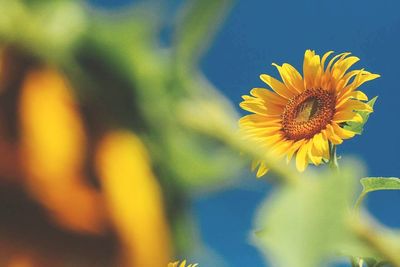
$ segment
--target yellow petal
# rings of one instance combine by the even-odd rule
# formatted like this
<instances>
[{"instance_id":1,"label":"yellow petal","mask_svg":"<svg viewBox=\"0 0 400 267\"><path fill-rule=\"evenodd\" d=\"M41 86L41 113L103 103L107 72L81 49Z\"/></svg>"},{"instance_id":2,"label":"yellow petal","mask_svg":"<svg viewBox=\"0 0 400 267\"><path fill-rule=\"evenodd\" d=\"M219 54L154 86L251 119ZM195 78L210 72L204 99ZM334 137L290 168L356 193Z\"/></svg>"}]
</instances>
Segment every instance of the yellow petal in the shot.
<instances>
[{"instance_id":1,"label":"yellow petal","mask_svg":"<svg viewBox=\"0 0 400 267\"><path fill-rule=\"evenodd\" d=\"M347 111L357 110L361 111L368 112L368 113L373 112L373 108L367 104L358 100L346 100L341 106L337 107L337 111L339 112L343 110L349 110Z\"/></svg>"},{"instance_id":2,"label":"yellow petal","mask_svg":"<svg viewBox=\"0 0 400 267\"><path fill-rule=\"evenodd\" d=\"M272 92L269 90L262 88L253 88L250 92L250 94L263 100L265 101L263 102L268 102L277 105L285 106L287 102L287 100L276 93Z\"/></svg>"},{"instance_id":3,"label":"yellow petal","mask_svg":"<svg viewBox=\"0 0 400 267\"><path fill-rule=\"evenodd\" d=\"M352 54L350 53L346 52L348 53L341 53L335 56L330 60L326 69L326 73L327 72L331 73L332 71L332 69L331 68L336 60L336 59L340 58L342 59L348 55Z\"/></svg>"},{"instance_id":4,"label":"yellow petal","mask_svg":"<svg viewBox=\"0 0 400 267\"><path fill-rule=\"evenodd\" d=\"M292 141L286 141L286 140L276 144L272 149L271 147L271 152L273 153L279 158L283 157L288 151L292 146L294 142Z\"/></svg>"},{"instance_id":5,"label":"yellow petal","mask_svg":"<svg viewBox=\"0 0 400 267\"><path fill-rule=\"evenodd\" d=\"M334 122L339 123L343 122L352 121L360 123L364 122L363 121L363 119L361 115L355 112L347 110L342 110L344 111L336 112L333 119Z\"/></svg>"},{"instance_id":6,"label":"yellow petal","mask_svg":"<svg viewBox=\"0 0 400 267\"><path fill-rule=\"evenodd\" d=\"M241 108L247 111L258 114L263 115L270 115L267 110L265 106L261 104L259 104L245 100L239 104Z\"/></svg>"},{"instance_id":7,"label":"yellow petal","mask_svg":"<svg viewBox=\"0 0 400 267\"><path fill-rule=\"evenodd\" d=\"M323 140L323 158L325 158L327 160L331 159L330 158L329 146L329 142L327 136L326 129L322 130L321 132Z\"/></svg>"},{"instance_id":8,"label":"yellow petal","mask_svg":"<svg viewBox=\"0 0 400 267\"><path fill-rule=\"evenodd\" d=\"M270 136L274 135L280 132L282 128L280 127L282 126L279 126L275 127L267 127L259 128L261 127L253 128L249 128L241 129L241 131L244 135L251 136L255 136L259 137Z\"/></svg>"},{"instance_id":9,"label":"yellow petal","mask_svg":"<svg viewBox=\"0 0 400 267\"><path fill-rule=\"evenodd\" d=\"M251 114L243 117L239 120L239 124L243 124L243 125L247 124L252 125L269 125L279 123L283 120L279 117L277 117L265 116L257 114Z\"/></svg>"},{"instance_id":10,"label":"yellow petal","mask_svg":"<svg viewBox=\"0 0 400 267\"><path fill-rule=\"evenodd\" d=\"M327 136L330 141L334 144L337 145L342 143L343 141L335 132L330 124L328 124L326 130L327 128Z\"/></svg>"},{"instance_id":11,"label":"yellow petal","mask_svg":"<svg viewBox=\"0 0 400 267\"><path fill-rule=\"evenodd\" d=\"M341 91L343 91L345 87L347 87L349 82L353 77L358 75L361 73L368 73L362 69L363 70L354 70L347 73L341 78L338 82L336 86L336 90L340 95Z\"/></svg>"},{"instance_id":12,"label":"yellow petal","mask_svg":"<svg viewBox=\"0 0 400 267\"><path fill-rule=\"evenodd\" d=\"M306 168L308 164L308 151L309 141L307 140L299 149L296 155L296 167L298 171L303 172Z\"/></svg>"},{"instance_id":13,"label":"yellow petal","mask_svg":"<svg viewBox=\"0 0 400 267\"><path fill-rule=\"evenodd\" d=\"M257 178L259 178L265 175L269 170L266 165L265 162L261 162L257 172L256 175Z\"/></svg>"},{"instance_id":14,"label":"yellow petal","mask_svg":"<svg viewBox=\"0 0 400 267\"><path fill-rule=\"evenodd\" d=\"M368 96L364 93L361 91L358 90L353 92L350 95L350 97L358 100L364 101L368 101Z\"/></svg>"},{"instance_id":15,"label":"yellow petal","mask_svg":"<svg viewBox=\"0 0 400 267\"><path fill-rule=\"evenodd\" d=\"M313 164L317 166L321 164L322 160L322 153L318 153L320 152L315 150L315 146L313 140L314 139L310 139L309 141L308 150L308 157Z\"/></svg>"},{"instance_id":16,"label":"yellow petal","mask_svg":"<svg viewBox=\"0 0 400 267\"><path fill-rule=\"evenodd\" d=\"M260 79L264 82L271 87L271 89L284 98L288 99L292 98L295 94L288 89L283 83L270 76L266 74L262 74L261 76L260 74Z\"/></svg>"},{"instance_id":17,"label":"yellow petal","mask_svg":"<svg viewBox=\"0 0 400 267\"><path fill-rule=\"evenodd\" d=\"M357 90L352 92L350 91L345 94L342 95L338 97L336 107L338 107L344 104L344 102L348 100L349 99L354 99L362 101L368 101L368 96L364 93L361 91Z\"/></svg>"},{"instance_id":18,"label":"yellow petal","mask_svg":"<svg viewBox=\"0 0 400 267\"><path fill-rule=\"evenodd\" d=\"M251 164L251 171L255 171L255 170L261 162L260 160L253 160Z\"/></svg>"},{"instance_id":19,"label":"yellow petal","mask_svg":"<svg viewBox=\"0 0 400 267\"><path fill-rule=\"evenodd\" d=\"M326 60L333 52L334 54L334 51L329 51L327 52L323 55L323 56L321 60L321 66L324 72L325 70L324 68Z\"/></svg>"},{"instance_id":20,"label":"yellow petal","mask_svg":"<svg viewBox=\"0 0 400 267\"><path fill-rule=\"evenodd\" d=\"M322 70L319 55L315 55L315 51L307 50L305 53L303 67L304 81L304 85L305 89L308 89L315 88L319 87L322 73Z\"/></svg>"},{"instance_id":21,"label":"yellow petal","mask_svg":"<svg viewBox=\"0 0 400 267\"><path fill-rule=\"evenodd\" d=\"M376 74L371 74L373 73L366 72L363 70L361 70L357 75L353 82L345 87L345 88L341 90L341 94L340 95L346 94L355 90L359 87L366 82L380 77L380 75Z\"/></svg>"},{"instance_id":22,"label":"yellow petal","mask_svg":"<svg viewBox=\"0 0 400 267\"><path fill-rule=\"evenodd\" d=\"M300 74L294 67L289 64L286 63L282 65L282 67L274 63L275 64L271 64L276 67L280 73L281 77L285 84L288 89L295 94L296 94L300 93L304 91L304 83L302 78Z\"/></svg>"},{"instance_id":23,"label":"yellow petal","mask_svg":"<svg viewBox=\"0 0 400 267\"><path fill-rule=\"evenodd\" d=\"M299 147L305 143L305 139L304 139L297 141L293 143L291 147L289 149L287 153L287 158L286 162L289 163L292 158L294 154L294 153L298 151Z\"/></svg>"},{"instance_id":24,"label":"yellow petal","mask_svg":"<svg viewBox=\"0 0 400 267\"><path fill-rule=\"evenodd\" d=\"M337 123L333 122L332 121L332 126L335 133L342 139L347 139L351 138L355 136L355 133L351 131L341 128Z\"/></svg>"},{"instance_id":25,"label":"yellow petal","mask_svg":"<svg viewBox=\"0 0 400 267\"><path fill-rule=\"evenodd\" d=\"M320 156L314 153L313 147L314 146L310 145L308 147L308 157L313 164L317 166L321 164L322 160L322 156Z\"/></svg>"},{"instance_id":26,"label":"yellow petal","mask_svg":"<svg viewBox=\"0 0 400 267\"><path fill-rule=\"evenodd\" d=\"M323 133L319 133L315 135L314 134L313 141L313 146L315 147L316 151L322 155L323 154L324 144L323 145L324 140L322 134Z\"/></svg>"},{"instance_id":27,"label":"yellow petal","mask_svg":"<svg viewBox=\"0 0 400 267\"><path fill-rule=\"evenodd\" d=\"M332 74L331 72L332 77L336 80L338 80L343 77L347 70L353 65L360 60L358 59L360 58L353 56L349 56L351 57L346 58L335 63L332 68Z\"/></svg>"}]
</instances>

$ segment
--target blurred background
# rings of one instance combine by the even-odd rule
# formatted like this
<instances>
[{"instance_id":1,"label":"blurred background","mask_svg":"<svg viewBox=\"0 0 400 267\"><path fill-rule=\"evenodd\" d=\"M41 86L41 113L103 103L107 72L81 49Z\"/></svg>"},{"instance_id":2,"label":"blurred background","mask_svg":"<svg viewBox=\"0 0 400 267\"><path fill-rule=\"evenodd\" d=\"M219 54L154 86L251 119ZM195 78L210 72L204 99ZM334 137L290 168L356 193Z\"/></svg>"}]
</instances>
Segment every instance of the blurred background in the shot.
<instances>
[{"instance_id":1,"label":"blurred background","mask_svg":"<svg viewBox=\"0 0 400 267\"><path fill-rule=\"evenodd\" d=\"M0 119L1 223L0 266L161 266L164 261L185 258L202 266L267 266L259 253L249 240L257 207L272 189L267 181L255 179L239 155L213 137L182 124L179 117L182 113L189 114L191 109L203 114L201 107L221 109L228 126L234 129L237 118L245 113L238 109L241 95L248 93L251 88L264 86L257 76L262 73L277 74L270 64L288 62L300 69L305 49L313 49L320 54L331 49L338 53L348 51L361 58L359 65L372 72L381 74L382 78L363 86L369 97L379 96L375 109L362 135L348 141L338 148L343 158L353 154L365 162L369 176L399 176L398 152L400 127L396 110L399 94L397 86L400 37L399 2L394 0L380 1L232 1L217 1L209 6L182 0L155 1L101 0L73 1L0 1L4 16L0 19L1 51L0 84ZM400 227L400 220L395 203L400 202L400 192L372 193L368 200L368 208L383 223L392 227Z\"/></svg>"}]
</instances>

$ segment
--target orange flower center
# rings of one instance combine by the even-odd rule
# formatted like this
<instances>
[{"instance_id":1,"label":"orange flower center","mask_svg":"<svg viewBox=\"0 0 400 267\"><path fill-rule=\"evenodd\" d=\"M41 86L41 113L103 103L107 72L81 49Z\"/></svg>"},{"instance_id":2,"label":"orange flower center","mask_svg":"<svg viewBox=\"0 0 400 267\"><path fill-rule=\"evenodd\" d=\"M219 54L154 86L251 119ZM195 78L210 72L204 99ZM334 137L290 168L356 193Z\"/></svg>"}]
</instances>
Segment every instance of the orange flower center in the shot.
<instances>
[{"instance_id":1,"label":"orange flower center","mask_svg":"<svg viewBox=\"0 0 400 267\"><path fill-rule=\"evenodd\" d=\"M308 89L296 96L295 96L289 100L285 107L282 117L283 130L287 138L291 140L309 139L327 127L325 126L332 121L335 111L335 107L336 97L334 93L323 89Z\"/></svg>"}]
</instances>

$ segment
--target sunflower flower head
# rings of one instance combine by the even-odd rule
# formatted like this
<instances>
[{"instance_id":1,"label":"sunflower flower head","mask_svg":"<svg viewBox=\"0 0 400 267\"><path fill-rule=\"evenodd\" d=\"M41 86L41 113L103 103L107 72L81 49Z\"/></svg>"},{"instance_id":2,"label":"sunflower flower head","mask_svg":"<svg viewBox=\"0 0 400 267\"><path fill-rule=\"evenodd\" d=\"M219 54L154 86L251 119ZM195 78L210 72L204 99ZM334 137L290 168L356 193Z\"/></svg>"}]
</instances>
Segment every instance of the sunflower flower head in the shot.
<instances>
[{"instance_id":1,"label":"sunflower flower head","mask_svg":"<svg viewBox=\"0 0 400 267\"><path fill-rule=\"evenodd\" d=\"M186 265L186 260L182 261L183 262L176 261L168 264L168 267L198 267L198 266L197 262L196 264L192 264Z\"/></svg>"},{"instance_id":2,"label":"sunflower flower head","mask_svg":"<svg viewBox=\"0 0 400 267\"><path fill-rule=\"evenodd\" d=\"M360 60L349 53L342 53L332 57L328 62L328 58L332 55L333 51L325 53L322 58L313 51L307 50L304 55L303 76L291 65L286 63L281 66L274 63L281 77L282 82L266 74L260 76L261 80L268 85L270 89L260 88L255 88L250 91L250 95L242 96L243 100L240 104L241 108L252 113L241 118L239 124L241 131L245 137L256 142L261 146L269 149L281 158L286 157L288 162L295 156L297 169L302 172L307 168L308 164L318 165L330 159L329 144L338 145L346 139L354 137L356 133L346 126L351 123L363 123L363 118L359 113L359 111L369 113L373 111L371 106L367 104L368 98L359 88L363 83L381 77L362 69L349 71L350 67ZM265 175L268 171L268 164L262 160L255 160L252 165L253 170L258 167L257 178Z\"/></svg>"}]
</instances>

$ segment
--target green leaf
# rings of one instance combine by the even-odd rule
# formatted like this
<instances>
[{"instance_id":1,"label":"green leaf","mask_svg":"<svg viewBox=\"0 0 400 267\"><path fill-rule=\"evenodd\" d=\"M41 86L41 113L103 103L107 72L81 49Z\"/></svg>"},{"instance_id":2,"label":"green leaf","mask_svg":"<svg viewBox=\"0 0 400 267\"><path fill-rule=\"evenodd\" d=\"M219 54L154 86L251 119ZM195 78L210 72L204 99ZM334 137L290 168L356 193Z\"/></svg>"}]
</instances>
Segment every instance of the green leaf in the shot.
<instances>
[{"instance_id":1,"label":"green leaf","mask_svg":"<svg viewBox=\"0 0 400 267\"><path fill-rule=\"evenodd\" d=\"M363 189L355 205L356 208L358 209L362 203L367 194L370 192L382 190L400 190L400 179L398 178L390 177L384 178L386 177L369 177L365 178L362 178L360 181L362 185Z\"/></svg>"},{"instance_id":2,"label":"green leaf","mask_svg":"<svg viewBox=\"0 0 400 267\"><path fill-rule=\"evenodd\" d=\"M222 22L232 2L231 0L191 0L185 5L176 23L176 29L174 39L175 58L179 64L193 66L197 64L198 60L206 48Z\"/></svg>"},{"instance_id":3,"label":"green leaf","mask_svg":"<svg viewBox=\"0 0 400 267\"><path fill-rule=\"evenodd\" d=\"M343 129L346 129L354 132L357 134L361 135L363 131L364 126L368 120L370 115L370 113L363 111L358 111L358 112L361 116L363 118L363 122L359 123L360 122L347 122ZM376 96L368 102L367 103L369 106L373 108L378 97L379 96Z\"/></svg>"},{"instance_id":4,"label":"green leaf","mask_svg":"<svg viewBox=\"0 0 400 267\"><path fill-rule=\"evenodd\" d=\"M360 181L363 187L363 193L368 193L373 191L384 190L400 190L400 180L399 178L389 177L388 178L384 177L368 177L366 178L362 178L361 181Z\"/></svg>"},{"instance_id":5,"label":"green leaf","mask_svg":"<svg viewBox=\"0 0 400 267\"><path fill-rule=\"evenodd\" d=\"M257 234L253 239L256 245L274 266L309 267L325 266L327 262L337 255L356 256L360 257L365 256L373 257L377 255L364 245L351 230L348 224L350 216L348 211L354 196L358 174L353 171L360 168L351 168L344 166L339 174L326 171L313 176L310 172L300 178L298 183L293 186L286 186L281 189L265 202L259 211L256 221Z\"/></svg>"}]
</instances>

